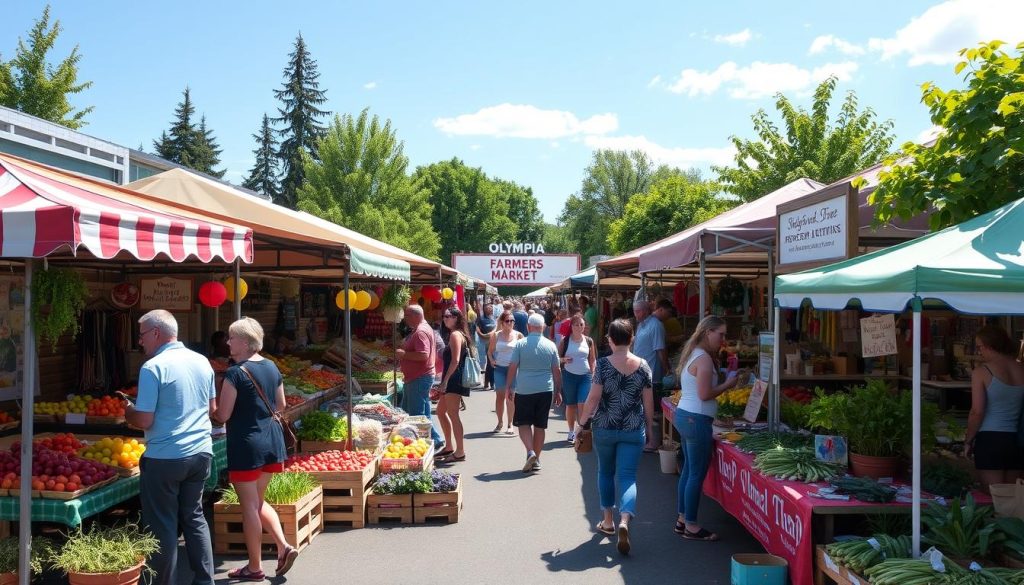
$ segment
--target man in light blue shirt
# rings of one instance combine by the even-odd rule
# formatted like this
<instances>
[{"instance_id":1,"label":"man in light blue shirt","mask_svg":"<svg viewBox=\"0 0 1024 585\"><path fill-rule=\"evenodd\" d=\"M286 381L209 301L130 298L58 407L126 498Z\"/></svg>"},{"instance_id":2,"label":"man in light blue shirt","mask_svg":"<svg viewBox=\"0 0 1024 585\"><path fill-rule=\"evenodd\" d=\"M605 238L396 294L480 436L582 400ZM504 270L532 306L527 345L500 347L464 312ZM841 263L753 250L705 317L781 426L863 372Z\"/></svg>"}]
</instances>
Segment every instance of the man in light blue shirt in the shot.
<instances>
[{"instance_id":1,"label":"man in light blue shirt","mask_svg":"<svg viewBox=\"0 0 1024 585\"><path fill-rule=\"evenodd\" d=\"M518 427L520 437L527 452L527 459L522 472L527 473L541 470L540 457L544 444L549 412L553 401L556 406L560 406L562 402L561 388L562 384L558 350L554 343L542 335L545 325L544 317L540 314L533 314L527 319L528 335L516 343L511 359L507 379L506 394L515 404L513 424ZM515 388L511 384L512 379L516 381Z\"/></svg>"},{"instance_id":2,"label":"man in light blue shirt","mask_svg":"<svg viewBox=\"0 0 1024 585\"><path fill-rule=\"evenodd\" d=\"M665 329L661 320L652 314L650 302L643 300L639 300L633 303L633 309L637 322L637 328L632 350L635 355L646 360L652 371L652 380L660 384L663 376L668 371L667 354L665 339Z\"/></svg>"},{"instance_id":3,"label":"man in light blue shirt","mask_svg":"<svg viewBox=\"0 0 1024 585\"><path fill-rule=\"evenodd\" d=\"M163 585L175 583L179 522L183 533L194 584L212 585L214 569L209 529L202 507L203 488L211 470L213 456L210 417L217 411L213 369L205 357L184 347L177 339L178 328L174 316L163 310L153 310L139 318L140 331L138 341L149 358L140 369L137 405L126 405L126 417L129 423L145 431L147 450L140 463L140 494L143 522L160 542L160 550L148 561L155 574L153 583Z\"/></svg>"}]
</instances>

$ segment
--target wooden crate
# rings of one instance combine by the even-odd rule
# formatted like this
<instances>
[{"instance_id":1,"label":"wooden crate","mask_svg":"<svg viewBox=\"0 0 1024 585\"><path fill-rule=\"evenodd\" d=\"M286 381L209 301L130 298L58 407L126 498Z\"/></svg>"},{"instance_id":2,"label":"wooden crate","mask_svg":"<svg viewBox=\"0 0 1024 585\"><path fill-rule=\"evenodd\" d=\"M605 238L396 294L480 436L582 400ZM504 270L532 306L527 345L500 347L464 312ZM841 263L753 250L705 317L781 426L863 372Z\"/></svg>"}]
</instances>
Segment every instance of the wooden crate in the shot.
<instances>
[{"instance_id":1,"label":"wooden crate","mask_svg":"<svg viewBox=\"0 0 1024 585\"><path fill-rule=\"evenodd\" d=\"M300 442L299 449L300 453L315 453L334 450L345 450L346 441L329 442L319 441L313 441L301 440Z\"/></svg>"},{"instance_id":2,"label":"wooden crate","mask_svg":"<svg viewBox=\"0 0 1024 585\"><path fill-rule=\"evenodd\" d=\"M405 524L410 524L414 521L412 494L392 495L383 495L373 494L372 489L368 491L366 503L367 519L370 524L380 524L388 521Z\"/></svg>"},{"instance_id":3,"label":"wooden crate","mask_svg":"<svg viewBox=\"0 0 1024 585\"><path fill-rule=\"evenodd\" d=\"M323 487L318 487L294 504L280 504L272 506L280 518L286 541L300 551L310 544L315 536L323 531ZM215 554L242 555L247 554L242 524L242 513L239 505L216 502L214 506L214 525L213 534ZM264 550L276 551L273 538L264 532L262 541Z\"/></svg>"},{"instance_id":4,"label":"wooden crate","mask_svg":"<svg viewBox=\"0 0 1024 585\"><path fill-rule=\"evenodd\" d=\"M458 522L459 514L463 504L462 479L461 474L458 479L456 489L451 492L436 492L421 494L413 494L413 503L414 523L419 524L425 523L429 520L442 520L449 524Z\"/></svg>"},{"instance_id":5,"label":"wooden crate","mask_svg":"<svg viewBox=\"0 0 1024 585\"><path fill-rule=\"evenodd\" d=\"M826 582L832 582L838 585L869 585L869 580L865 577L861 576L850 570L846 567L834 562L827 553L824 545L816 545L814 580L816 585L826 585Z\"/></svg>"},{"instance_id":6,"label":"wooden crate","mask_svg":"<svg viewBox=\"0 0 1024 585\"><path fill-rule=\"evenodd\" d=\"M360 528L365 527L366 515L366 502L370 489L370 485L377 473L379 459L375 459L361 471L311 472L310 474L320 482L323 489L323 507L325 523Z\"/></svg>"}]
</instances>

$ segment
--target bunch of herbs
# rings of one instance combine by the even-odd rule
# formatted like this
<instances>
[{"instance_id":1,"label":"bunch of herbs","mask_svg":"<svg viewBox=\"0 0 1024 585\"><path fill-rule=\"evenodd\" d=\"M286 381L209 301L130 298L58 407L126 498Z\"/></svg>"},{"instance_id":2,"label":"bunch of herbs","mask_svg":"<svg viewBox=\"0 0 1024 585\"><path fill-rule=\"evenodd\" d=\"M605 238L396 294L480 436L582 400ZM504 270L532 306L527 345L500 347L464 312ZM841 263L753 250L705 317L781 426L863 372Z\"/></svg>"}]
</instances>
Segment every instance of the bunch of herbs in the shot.
<instances>
[{"instance_id":1,"label":"bunch of herbs","mask_svg":"<svg viewBox=\"0 0 1024 585\"><path fill-rule=\"evenodd\" d=\"M302 416L299 420L296 436L300 439L310 441L318 441L333 442L344 441L349 437L347 418L343 417L337 417L331 413L323 411L312 411Z\"/></svg>"},{"instance_id":2,"label":"bunch of herbs","mask_svg":"<svg viewBox=\"0 0 1024 585\"><path fill-rule=\"evenodd\" d=\"M381 475L374 486L374 493L381 495L393 495L417 493L428 493L434 491L434 483L430 472L423 471L419 472L410 472L385 473Z\"/></svg>"},{"instance_id":3,"label":"bunch of herbs","mask_svg":"<svg viewBox=\"0 0 1024 585\"><path fill-rule=\"evenodd\" d=\"M293 504L309 493L316 489L320 484L311 474L299 472L275 473L267 486L264 496L265 501L270 504ZM222 494L222 502L229 504L236 504L240 502L233 486L229 486Z\"/></svg>"},{"instance_id":4,"label":"bunch of herbs","mask_svg":"<svg viewBox=\"0 0 1024 585\"><path fill-rule=\"evenodd\" d=\"M30 567L33 574L39 574L51 566L53 557L56 549L52 540L44 537L33 537L31 543ZM18 573L19 539L15 536L0 539L0 573Z\"/></svg>"},{"instance_id":5,"label":"bunch of herbs","mask_svg":"<svg viewBox=\"0 0 1024 585\"><path fill-rule=\"evenodd\" d=\"M88 532L79 528L77 532L68 535L68 540L62 549L53 556L53 566L69 573L116 573L128 570L142 562L159 549L159 542L152 534L143 530L135 523L129 523L112 527L102 527L95 524Z\"/></svg>"}]
</instances>

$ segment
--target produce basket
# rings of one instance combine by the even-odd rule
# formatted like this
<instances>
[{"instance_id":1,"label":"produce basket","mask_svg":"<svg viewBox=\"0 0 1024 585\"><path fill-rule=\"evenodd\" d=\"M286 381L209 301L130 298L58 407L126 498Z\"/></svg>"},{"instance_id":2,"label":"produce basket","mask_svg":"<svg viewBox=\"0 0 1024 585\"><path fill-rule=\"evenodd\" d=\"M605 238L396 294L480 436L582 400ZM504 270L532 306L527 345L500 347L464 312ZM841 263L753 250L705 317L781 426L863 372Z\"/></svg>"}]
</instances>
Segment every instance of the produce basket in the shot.
<instances>
[{"instance_id":1,"label":"produce basket","mask_svg":"<svg viewBox=\"0 0 1024 585\"><path fill-rule=\"evenodd\" d=\"M40 496L45 499L68 500L77 499L83 495L101 488L110 484L118 480L119 476L116 475L101 482L96 483L90 486L82 488L73 492L43 490L39 492Z\"/></svg>"},{"instance_id":2,"label":"produce basket","mask_svg":"<svg viewBox=\"0 0 1024 585\"><path fill-rule=\"evenodd\" d=\"M429 438L431 434L432 424L431 420L427 417L422 415L418 415L414 416L411 416L402 421L406 424L412 424L416 428L418 436L422 438Z\"/></svg>"},{"instance_id":3,"label":"produce basket","mask_svg":"<svg viewBox=\"0 0 1024 585\"><path fill-rule=\"evenodd\" d=\"M0 431L10 430L18 427L20 423L17 419L6 423L0 424Z\"/></svg>"},{"instance_id":4,"label":"produce basket","mask_svg":"<svg viewBox=\"0 0 1024 585\"><path fill-rule=\"evenodd\" d=\"M429 441L429 447L422 458L414 459L392 459L382 458L380 461L380 473L386 473L408 471L421 471L430 470L433 465L433 461L435 449L433 441Z\"/></svg>"},{"instance_id":5,"label":"produce basket","mask_svg":"<svg viewBox=\"0 0 1024 585\"><path fill-rule=\"evenodd\" d=\"M84 418L86 419L86 424L93 425L120 425L126 423L126 418L122 416L100 416L96 415L92 416L88 415Z\"/></svg>"}]
</instances>

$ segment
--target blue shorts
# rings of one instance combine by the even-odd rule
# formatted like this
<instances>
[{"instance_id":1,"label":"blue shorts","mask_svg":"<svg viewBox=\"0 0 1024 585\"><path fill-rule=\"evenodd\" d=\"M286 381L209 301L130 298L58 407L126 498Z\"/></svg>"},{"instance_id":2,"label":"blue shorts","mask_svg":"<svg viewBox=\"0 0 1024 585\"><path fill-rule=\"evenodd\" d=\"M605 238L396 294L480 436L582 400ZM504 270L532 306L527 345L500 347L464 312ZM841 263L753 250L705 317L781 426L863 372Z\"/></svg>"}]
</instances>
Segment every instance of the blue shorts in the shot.
<instances>
[{"instance_id":1,"label":"blue shorts","mask_svg":"<svg viewBox=\"0 0 1024 585\"><path fill-rule=\"evenodd\" d=\"M591 387L592 376L590 373L581 375L575 374L562 369L562 385L563 403L567 405L575 405L585 403Z\"/></svg>"},{"instance_id":2,"label":"blue shorts","mask_svg":"<svg viewBox=\"0 0 1024 585\"><path fill-rule=\"evenodd\" d=\"M507 377L508 377L509 366L494 365L494 387L496 391L504 391L506 388ZM516 387L516 380L512 380L511 387L514 391Z\"/></svg>"}]
</instances>

